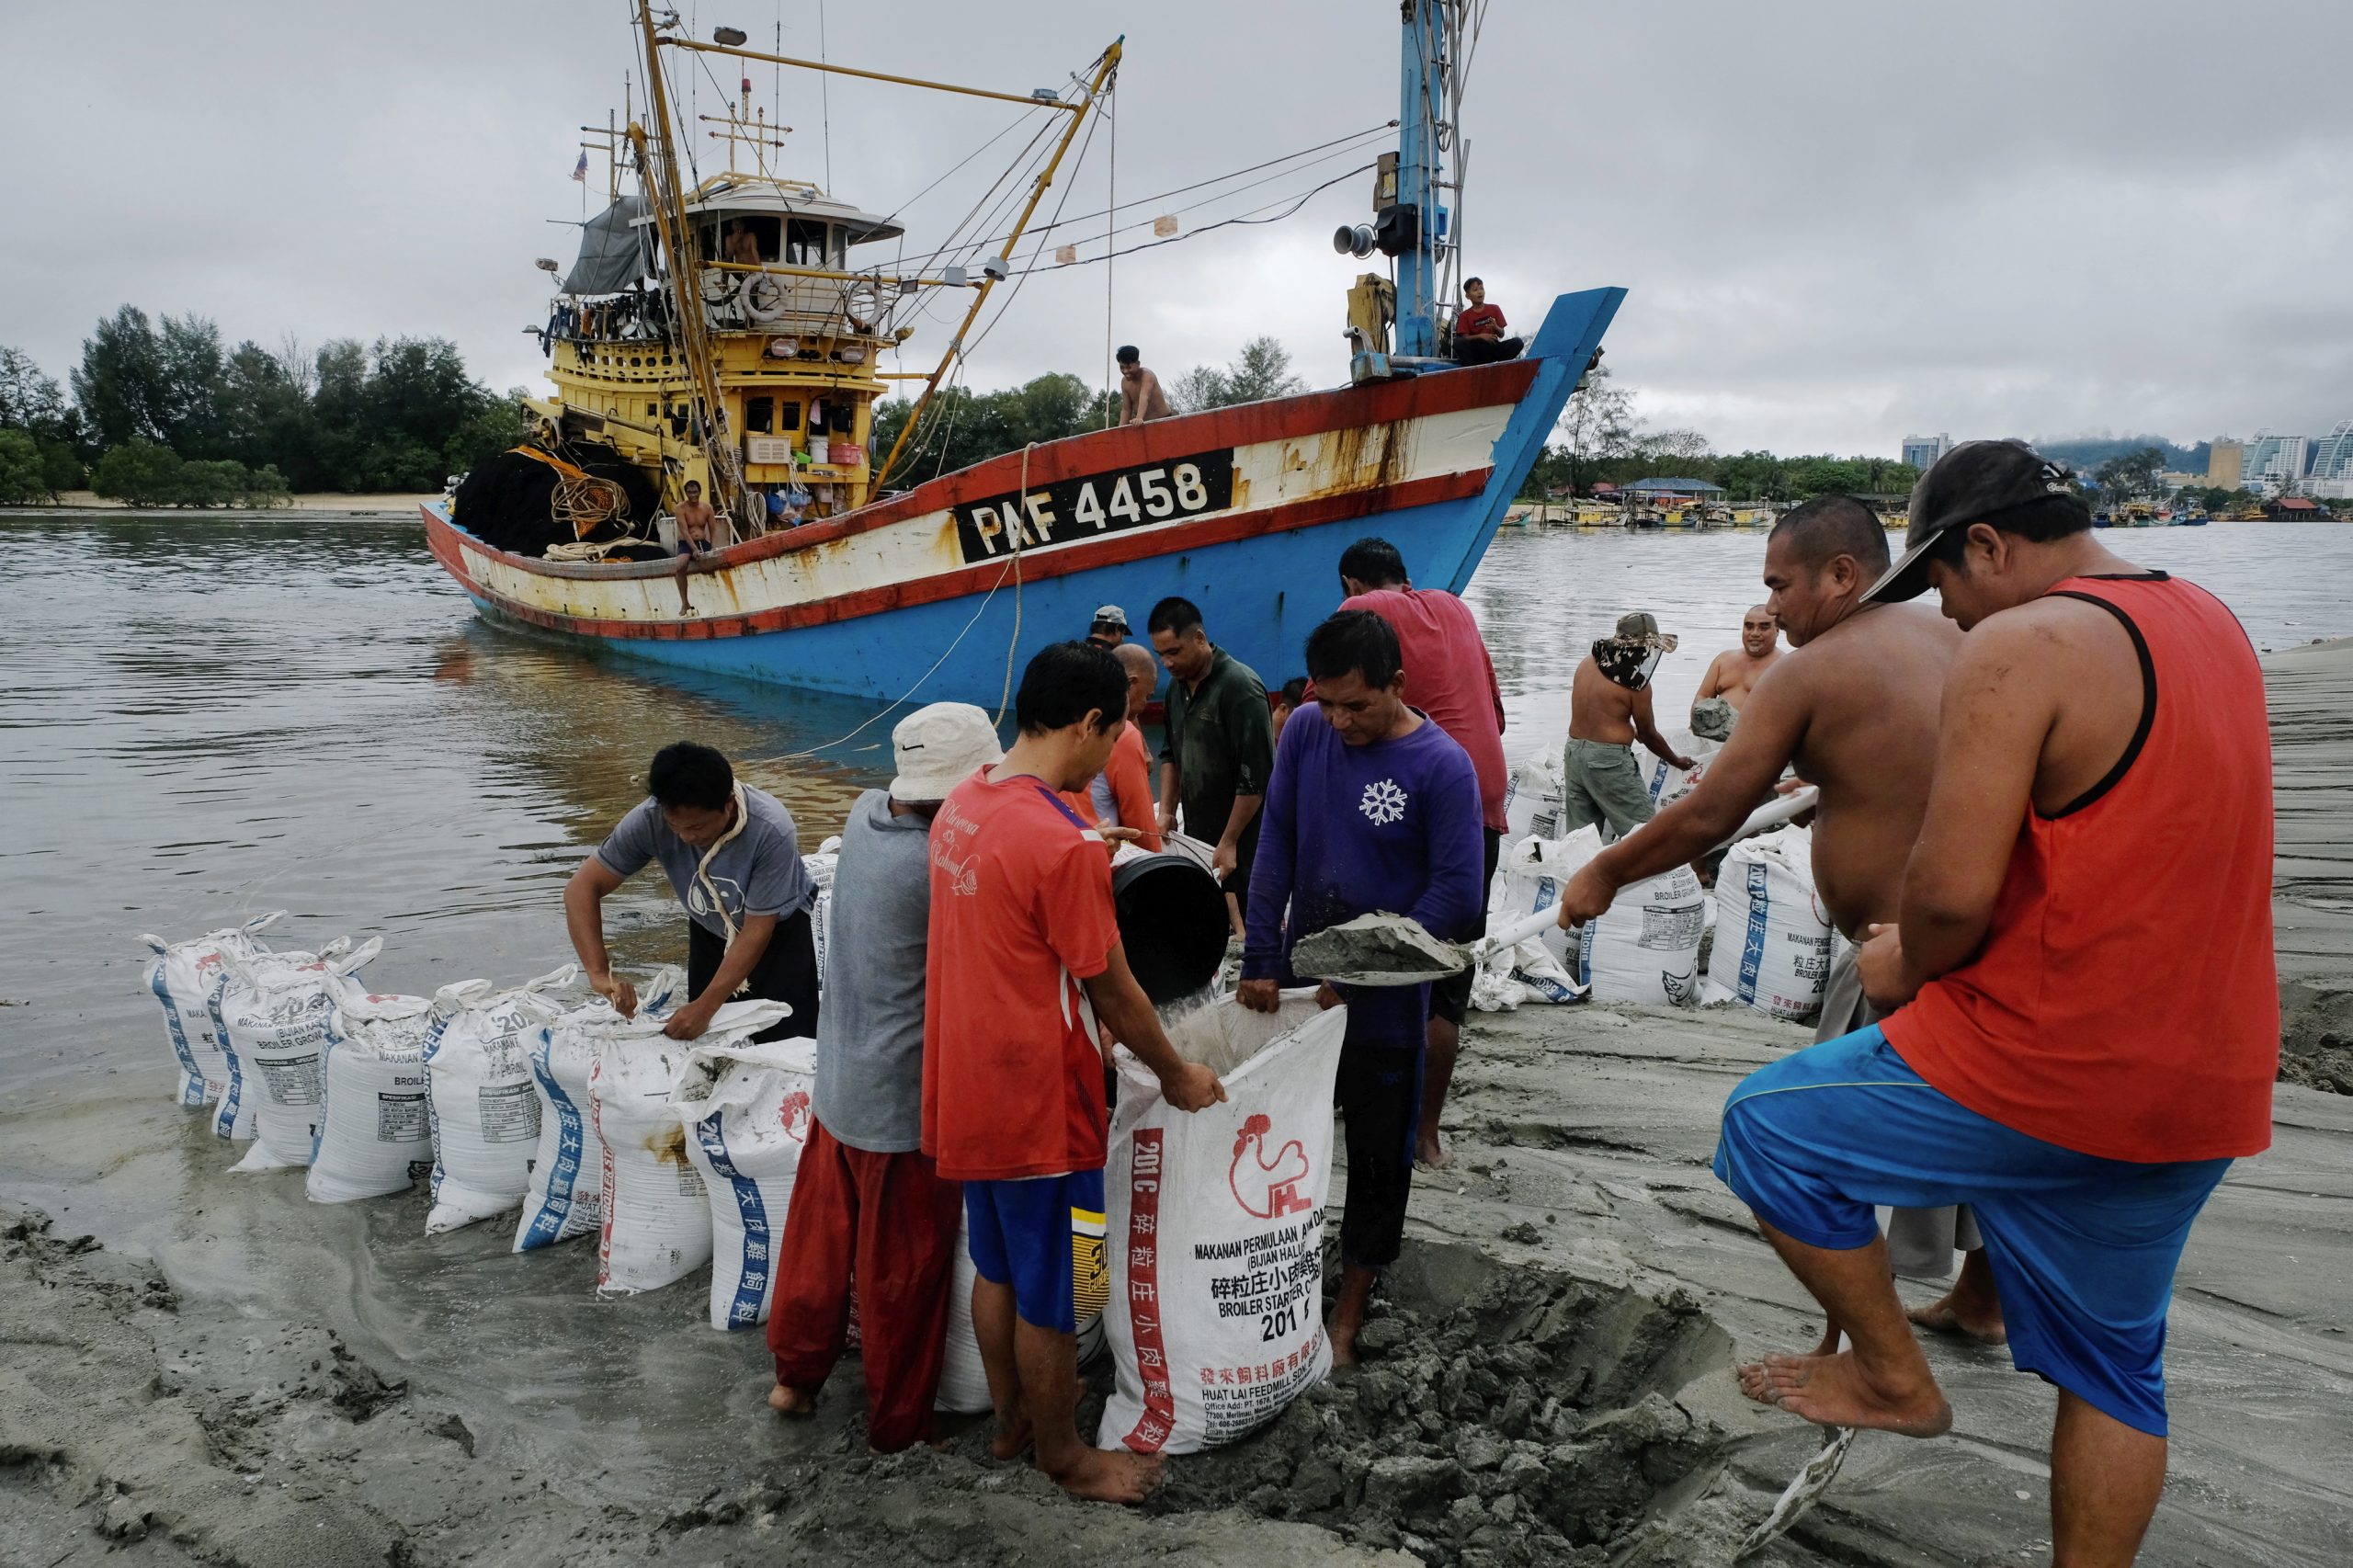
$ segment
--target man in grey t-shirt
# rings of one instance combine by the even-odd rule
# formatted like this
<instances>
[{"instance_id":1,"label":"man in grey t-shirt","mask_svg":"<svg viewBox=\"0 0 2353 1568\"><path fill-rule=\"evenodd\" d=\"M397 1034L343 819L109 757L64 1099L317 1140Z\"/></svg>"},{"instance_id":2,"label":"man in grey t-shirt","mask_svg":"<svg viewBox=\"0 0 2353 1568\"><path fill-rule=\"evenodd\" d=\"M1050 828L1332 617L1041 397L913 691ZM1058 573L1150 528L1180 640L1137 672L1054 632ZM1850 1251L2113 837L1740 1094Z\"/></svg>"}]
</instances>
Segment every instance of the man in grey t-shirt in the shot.
<instances>
[{"instance_id":1,"label":"man in grey t-shirt","mask_svg":"<svg viewBox=\"0 0 2353 1568\"><path fill-rule=\"evenodd\" d=\"M889 1453L927 1439L939 1376L961 1198L961 1183L941 1180L919 1147L929 907L928 830L949 790L1001 757L994 725L978 707L941 702L914 712L892 732L897 774L889 790L867 791L846 823L832 888L826 1008L819 1028L813 1114L781 1243L767 1337L777 1363L771 1406L790 1415L807 1415L844 1346L853 1275L857 1282L870 1447Z\"/></svg>"},{"instance_id":2,"label":"man in grey t-shirt","mask_svg":"<svg viewBox=\"0 0 2353 1568\"><path fill-rule=\"evenodd\" d=\"M796 828L790 814L771 794L738 783L725 756L708 746L679 741L658 751L648 771L650 798L630 812L567 884L563 899L570 935L591 985L626 1016L635 1013L634 988L612 973L603 930L601 903L628 876L658 860L688 916L688 1002L673 1013L664 1032L673 1039L692 1040L705 1032L720 1005L736 997L784 1001L792 1014L759 1039L813 1035L820 1018L812 910L816 891L798 851Z\"/></svg>"}]
</instances>

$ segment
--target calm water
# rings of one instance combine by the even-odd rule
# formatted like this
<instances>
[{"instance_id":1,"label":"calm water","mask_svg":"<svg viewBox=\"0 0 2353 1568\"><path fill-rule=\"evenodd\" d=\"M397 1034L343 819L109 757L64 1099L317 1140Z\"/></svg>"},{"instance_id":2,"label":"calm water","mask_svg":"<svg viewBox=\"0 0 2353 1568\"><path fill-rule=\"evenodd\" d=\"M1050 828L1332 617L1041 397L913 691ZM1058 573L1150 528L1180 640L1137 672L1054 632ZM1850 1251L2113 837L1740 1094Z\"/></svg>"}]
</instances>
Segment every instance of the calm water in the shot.
<instances>
[{"instance_id":1,"label":"calm water","mask_svg":"<svg viewBox=\"0 0 2353 1568\"><path fill-rule=\"evenodd\" d=\"M375 989L419 992L475 974L518 980L566 959L559 885L637 793L645 760L665 740L695 734L744 759L820 754L745 769L789 801L809 844L835 829L856 790L888 775L887 721L846 744L824 745L876 716L859 704L675 675L538 644L484 628L425 553L420 528L402 522L51 517L0 517L18 591L0 633L0 778L9 829L1 839L0 1083L0 1198L40 1205L72 1231L153 1256L185 1296L256 1318L317 1322L465 1415L489 1456L601 1472L595 1483L628 1496L754 1471L824 1433L709 1419L713 1401L756 1403L765 1377L756 1339L707 1330L700 1285L624 1301L595 1301L593 1247L508 1256L508 1222L424 1238L422 1194L337 1207L306 1204L298 1178L224 1175L233 1153L165 1100L169 1074L155 1004L140 989L143 930L184 937L269 908L292 912L271 942L309 947L341 933L384 937L385 954L365 972ZM1758 536L1503 535L1472 592L1505 687L1515 756L1562 734L1574 663L1625 608L1648 608L1684 640L1662 674L1662 712L1677 712L1757 593ZM2232 601L2262 645L2353 632L2353 527L2241 525L2120 536L2134 559L2199 577ZM639 878L618 902L615 947L639 963L678 957L680 917L657 879Z\"/></svg>"}]
</instances>

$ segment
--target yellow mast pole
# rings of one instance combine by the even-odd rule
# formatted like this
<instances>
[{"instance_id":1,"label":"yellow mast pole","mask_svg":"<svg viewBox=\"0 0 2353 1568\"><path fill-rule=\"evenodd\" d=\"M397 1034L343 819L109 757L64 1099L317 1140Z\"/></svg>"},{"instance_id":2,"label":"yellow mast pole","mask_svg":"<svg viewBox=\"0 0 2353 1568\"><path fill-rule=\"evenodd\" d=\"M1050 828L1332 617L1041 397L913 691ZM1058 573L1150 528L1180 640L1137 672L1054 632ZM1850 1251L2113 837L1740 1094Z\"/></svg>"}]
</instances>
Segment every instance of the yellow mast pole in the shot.
<instances>
[{"instance_id":1,"label":"yellow mast pole","mask_svg":"<svg viewBox=\"0 0 2353 1568\"><path fill-rule=\"evenodd\" d=\"M665 40L669 47L851 76L858 78L1011 102L1027 106L1060 108L1082 117L1086 105L1065 103L1053 97L1040 97L961 85L791 57L743 48L681 38ZM1112 53L1115 59L1119 46L1115 43Z\"/></svg>"},{"instance_id":2,"label":"yellow mast pole","mask_svg":"<svg viewBox=\"0 0 2353 1568\"><path fill-rule=\"evenodd\" d=\"M1085 120L1086 110L1095 107L1110 78L1114 75L1123 53L1123 35L1108 48L1088 87L1086 98L1079 104L1046 167L1041 171L997 258L1009 264L1027 227ZM882 463L874 469L873 486L878 490L887 483L892 468L917 426L918 419L961 348L965 338L997 280L984 271L983 281L965 317L961 321Z\"/></svg>"},{"instance_id":3,"label":"yellow mast pole","mask_svg":"<svg viewBox=\"0 0 2353 1568\"><path fill-rule=\"evenodd\" d=\"M741 472L723 431L725 410L702 315L699 259L687 215L671 128L671 114L650 0L639 0L640 23L645 46L649 118L653 120L660 156L649 156L648 136L643 127L631 123L628 135L639 157L641 178L652 187L657 229L669 267L682 347L701 407L697 410L705 454L711 465L712 501L729 514L742 489Z\"/></svg>"}]
</instances>

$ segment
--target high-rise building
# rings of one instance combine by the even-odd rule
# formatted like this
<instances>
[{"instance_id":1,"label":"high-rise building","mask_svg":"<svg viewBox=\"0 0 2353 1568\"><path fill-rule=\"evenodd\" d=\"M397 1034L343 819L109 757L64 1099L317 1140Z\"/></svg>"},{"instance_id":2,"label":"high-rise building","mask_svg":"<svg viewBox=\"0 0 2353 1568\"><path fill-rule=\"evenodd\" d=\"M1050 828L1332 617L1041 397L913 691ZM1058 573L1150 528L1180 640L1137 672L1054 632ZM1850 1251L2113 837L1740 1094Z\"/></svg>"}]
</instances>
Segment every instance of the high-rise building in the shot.
<instances>
[{"instance_id":1,"label":"high-rise building","mask_svg":"<svg viewBox=\"0 0 2353 1568\"><path fill-rule=\"evenodd\" d=\"M2211 443L2209 461L2205 482L2208 486L2234 490L2240 488L2244 481L2246 447L2235 439L2217 438Z\"/></svg>"},{"instance_id":2,"label":"high-rise building","mask_svg":"<svg viewBox=\"0 0 2353 1568\"><path fill-rule=\"evenodd\" d=\"M2336 424L2327 436L2316 443L2310 470L2310 477L2316 481L2353 481L2353 419Z\"/></svg>"},{"instance_id":3,"label":"high-rise building","mask_svg":"<svg viewBox=\"0 0 2353 1568\"><path fill-rule=\"evenodd\" d=\"M2276 435L2262 429L2248 442L2244 461L2243 483L2281 490L2293 489L2302 482L2312 444L2309 437L2299 435Z\"/></svg>"},{"instance_id":4,"label":"high-rise building","mask_svg":"<svg viewBox=\"0 0 2353 1568\"><path fill-rule=\"evenodd\" d=\"M1925 472L1955 445L1949 434L1940 433L1935 436L1907 436L1903 439L1901 461Z\"/></svg>"}]
</instances>

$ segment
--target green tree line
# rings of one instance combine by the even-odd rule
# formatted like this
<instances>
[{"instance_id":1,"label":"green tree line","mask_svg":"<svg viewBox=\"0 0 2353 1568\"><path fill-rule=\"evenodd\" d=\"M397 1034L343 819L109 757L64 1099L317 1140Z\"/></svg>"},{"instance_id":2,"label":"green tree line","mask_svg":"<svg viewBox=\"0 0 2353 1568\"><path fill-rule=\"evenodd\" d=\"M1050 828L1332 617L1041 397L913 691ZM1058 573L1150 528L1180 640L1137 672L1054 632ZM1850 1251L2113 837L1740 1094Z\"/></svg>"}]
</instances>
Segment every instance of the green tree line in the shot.
<instances>
[{"instance_id":1,"label":"green tree line","mask_svg":"<svg viewBox=\"0 0 2353 1568\"><path fill-rule=\"evenodd\" d=\"M127 304L97 324L69 376L71 399L21 351L0 347L0 502L38 502L87 483L97 493L144 506L267 506L294 492L425 492L521 438L520 389L497 395L469 375L455 345L442 338L335 339L312 351L289 336L274 350L249 340L226 347L215 323L195 314L159 318Z\"/></svg>"}]
</instances>

